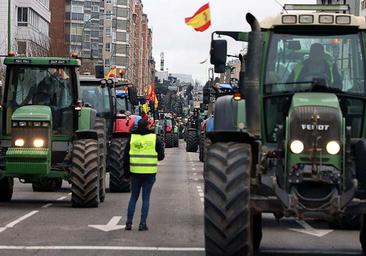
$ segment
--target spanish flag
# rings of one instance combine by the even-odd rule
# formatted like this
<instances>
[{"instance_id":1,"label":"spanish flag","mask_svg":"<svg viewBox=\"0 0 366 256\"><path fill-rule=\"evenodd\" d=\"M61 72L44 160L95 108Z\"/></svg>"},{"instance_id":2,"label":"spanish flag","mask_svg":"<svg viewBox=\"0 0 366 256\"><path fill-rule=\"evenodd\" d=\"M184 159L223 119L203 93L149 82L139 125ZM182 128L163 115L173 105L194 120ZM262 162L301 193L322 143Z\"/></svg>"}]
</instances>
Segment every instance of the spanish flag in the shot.
<instances>
[{"instance_id":1,"label":"spanish flag","mask_svg":"<svg viewBox=\"0 0 366 256\"><path fill-rule=\"evenodd\" d=\"M203 6L191 17L185 19L185 23L190 26L191 26L197 31L202 32L206 30L210 27L211 23L211 16L210 12L209 3L208 3Z\"/></svg>"},{"instance_id":2,"label":"spanish flag","mask_svg":"<svg viewBox=\"0 0 366 256\"><path fill-rule=\"evenodd\" d=\"M105 79L109 79L114 78L116 77L117 69L115 65L114 68L113 66L107 75L106 75Z\"/></svg>"}]
</instances>

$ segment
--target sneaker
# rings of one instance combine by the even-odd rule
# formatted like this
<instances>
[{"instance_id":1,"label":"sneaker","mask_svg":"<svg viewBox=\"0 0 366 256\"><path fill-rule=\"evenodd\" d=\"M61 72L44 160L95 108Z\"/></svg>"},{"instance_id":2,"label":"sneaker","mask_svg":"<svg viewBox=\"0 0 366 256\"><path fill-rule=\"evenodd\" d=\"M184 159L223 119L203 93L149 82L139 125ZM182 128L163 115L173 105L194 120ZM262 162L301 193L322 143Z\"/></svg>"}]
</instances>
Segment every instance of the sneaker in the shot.
<instances>
[{"instance_id":1,"label":"sneaker","mask_svg":"<svg viewBox=\"0 0 366 256\"><path fill-rule=\"evenodd\" d=\"M128 223L126 223L125 230L128 231L132 230L132 224Z\"/></svg>"},{"instance_id":2,"label":"sneaker","mask_svg":"<svg viewBox=\"0 0 366 256\"><path fill-rule=\"evenodd\" d=\"M148 231L148 228L146 224L142 224L142 222L139 226L139 229L137 230L142 231Z\"/></svg>"}]
</instances>

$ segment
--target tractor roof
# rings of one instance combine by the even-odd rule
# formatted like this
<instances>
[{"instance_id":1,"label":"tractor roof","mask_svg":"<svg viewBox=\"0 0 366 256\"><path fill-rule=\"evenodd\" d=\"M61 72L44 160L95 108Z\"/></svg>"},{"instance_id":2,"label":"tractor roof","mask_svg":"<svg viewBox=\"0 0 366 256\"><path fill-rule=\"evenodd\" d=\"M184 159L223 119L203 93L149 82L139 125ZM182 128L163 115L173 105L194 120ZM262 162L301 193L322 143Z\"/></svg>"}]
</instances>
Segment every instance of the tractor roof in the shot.
<instances>
[{"instance_id":1,"label":"tractor roof","mask_svg":"<svg viewBox=\"0 0 366 256\"><path fill-rule=\"evenodd\" d=\"M80 60L71 58L46 57L6 57L4 60L4 64L7 65L24 65L53 66L80 66L81 64Z\"/></svg>"},{"instance_id":2,"label":"tractor roof","mask_svg":"<svg viewBox=\"0 0 366 256\"><path fill-rule=\"evenodd\" d=\"M271 17L266 18L260 23L261 29L272 29L276 27L287 26L332 26L336 27L339 26L352 27L360 29L366 29L366 22L365 17L356 16L348 14L339 13L323 12L311 12L301 11L303 12L295 11L290 12Z\"/></svg>"}]
</instances>

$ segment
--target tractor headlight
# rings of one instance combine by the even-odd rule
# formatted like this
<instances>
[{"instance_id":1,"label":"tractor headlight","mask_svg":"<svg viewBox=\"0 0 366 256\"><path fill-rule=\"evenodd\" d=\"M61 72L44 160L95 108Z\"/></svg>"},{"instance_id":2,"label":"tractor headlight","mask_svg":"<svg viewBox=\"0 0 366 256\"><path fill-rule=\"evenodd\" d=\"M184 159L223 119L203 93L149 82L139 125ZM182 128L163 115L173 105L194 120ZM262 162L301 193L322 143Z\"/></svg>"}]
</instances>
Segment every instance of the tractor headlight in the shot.
<instances>
[{"instance_id":1,"label":"tractor headlight","mask_svg":"<svg viewBox=\"0 0 366 256\"><path fill-rule=\"evenodd\" d=\"M295 141L291 142L290 147L291 151L295 154L299 154L303 152L304 148L304 144L299 140L293 140Z\"/></svg>"},{"instance_id":2,"label":"tractor headlight","mask_svg":"<svg viewBox=\"0 0 366 256\"><path fill-rule=\"evenodd\" d=\"M42 127L49 127L50 125L50 123L48 122L42 122Z\"/></svg>"},{"instance_id":3,"label":"tractor headlight","mask_svg":"<svg viewBox=\"0 0 366 256\"><path fill-rule=\"evenodd\" d=\"M41 126L41 122L33 122L33 126L36 127L40 127Z\"/></svg>"},{"instance_id":4,"label":"tractor headlight","mask_svg":"<svg viewBox=\"0 0 366 256\"><path fill-rule=\"evenodd\" d=\"M35 139L33 142L34 147L39 148L43 147L45 143L46 142L42 139Z\"/></svg>"},{"instance_id":5,"label":"tractor headlight","mask_svg":"<svg viewBox=\"0 0 366 256\"><path fill-rule=\"evenodd\" d=\"M12 122L12 127L18 127L18 122Z\"/></svg>"},{"instance_id":6,"label":"tractor headlight","mask_svg":"<svg viewBox=\"0 0 366 256\"><path fill-rule=\"evenodd\" d=\"M23 147L25 143L26 142L22 139L16 139L14 144L15 144L16 147Z\"/></svg>"},{"instance_id":7,"label":"tractor headlight","mask_svg":"<svg viewBox=\"0 0 366 256\"><path fill-rule=\"evenodd\" d=\"M27 122L21 121L23 122L19 122L19 126L22 127L23 127L27 126Z\"/></svg>"},{"instance_id":8,"label":"tractor headlight","mask_svg":"<svg viewBox=\"0 0 366 256\"><path fill-rule=\"evenodd\" d=\"M332 155L335 155L339 153L340 149L340 144L338 142L334 141L330 141L327 145L326 148L327 152Z\"/></svg>"}]
</instances>

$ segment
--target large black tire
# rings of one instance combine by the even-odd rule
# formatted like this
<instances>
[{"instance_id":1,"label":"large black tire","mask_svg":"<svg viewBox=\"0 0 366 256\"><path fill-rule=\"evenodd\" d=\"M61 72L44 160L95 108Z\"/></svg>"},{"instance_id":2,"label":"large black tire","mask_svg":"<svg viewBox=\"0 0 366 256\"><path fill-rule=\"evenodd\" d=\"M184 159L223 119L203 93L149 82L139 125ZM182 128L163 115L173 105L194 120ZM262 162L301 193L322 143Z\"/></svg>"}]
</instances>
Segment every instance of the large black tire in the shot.
<instances>
[{"instance_id":1,"label":"large black tire","mask_svg":"<svg viewBox=\"0 0 366 256\"><path fill-rule=\"evenodd\" d=\"M199 149L199 160L200 162L204 162L204 151L205 143L204 145L205 137L201 134L200 138Z\"/></svg>"},{"instance_id":2,"label":"large black tire","mask_svg":"<svg viewBox=\"0 0 366 256\"><path fill-rule=\"evenodd\" d=\"M62 179L60 178L42 178L32 183L32 188L34 192L53 192L60 189L62 185Z\"/></svg>"},{"instance_id":3,"label":"large black tire","mask_svg":"<svg viewBox=\"0 0 366 256\"><path fill-rule=\"evenodd\" d=\"M99 168L98 143L96 140L90 139L83 139L74 141L72 153L72 166L70 170L71 178L71 194L72 192L71 201L73 207L97 207L100 201L99 196Z\"/></svg>"},{"instance_id":4,"label":"large black tire","mask_svg":"<svg viewBox=\"0 0 366 256\"><path fill-rule=\"evenodd\" d=\"M361 218L360 235L360 241L362 248L363 256L366 256L366 214L362 214Z\"/></svg>"},{"instance_id":5,"label":"large black tire","mask_svg":"<svg viewBox=\"0 0 366 256\"><path fill-rule=\"evenodd\" d=\"M198 136L196 131L192 131L192 130L187 132L186 143L186 151L189 152L197 152L199 145L199 136Z\"/></svg>"},{"instance_id":6,"label":"large black tire","mask_svg":"<svg viewBox=\"0 0 366 256\"><path fill-rule=\"evenodd\" d=\"M126 168L124 161L124 155L126 147L128 142L128 138L114 138L111 143L109 155L109 164L108 168L110 175L109 185L110 191L115 193L130 192L130 182L126 175Z\"/></svg>"},{"instance_id":7,"label":"large black tire","mask_svg":"<svg viewBox=\"0 0 366 256\"><path fill-rule=\"evenodd\" d=\"M179 147L179 137L178 133L174 133L173 136L174 147Z\"/></svg>"},{"instance_id":8,"label":"large black tire","mask_svg":"<svg viewBox=\"0 0 366 256\"><path fill-rule=\"evenodd\" d=\"M228 143L214 143L208 150L204 170L204 177L205 193L204 208L205 248L207 256L234 256L238 255L245 256L252 255L251 233L250 192L251 149L249 144L230 142Z\"/></svg>"},{"instance_id":9,"label":"large black tire","mask_svg":"<svg viewBox=\"0 0 366 256\"><path fill-rule=\"evenodd\" d=\"M170 148L173 147L173 134L169 132L170 133L166 133L165 136L165 146L166 148Z\"/></svg>"},{"instance_id":10,"label":"large black tire","mask_svg":"<svg viewBox=\"0 0 366 256\"><path fill-rule=\"evenodd\" d=\"M0 202L7 202L11 200L12 199L14 183L13 178L7 177L3 177L5 178L0 179Z\"/></svg>"},{"instance_id":11,"label":"large black tire","mask_svg":"<svg viewBox=\"0 0 366 256\"><path fill-rule=\"evenodd\" d=\"M212 144L211 140L207 137L206 137L204 141L203 154L203 162L205 162L207 158L207 150Z\"/></svg>"},{"instance_id":12,"label":"large black tire","mask_svg":"<svg viewBox=\"0 0 366 256\"><path fill-rule=\"evenodd\" d=\"M105 179L106 173L106 163L107 151L107 147L106 142L107 144L106 125L106 120L101 118L97 118L96 120L95 127L98 137L99 157L99 167L100 175L99 182L100 180L99 187L99 194L100 202L104 202L105 201L106 189Z\"/></svg>"}]
</instances>

